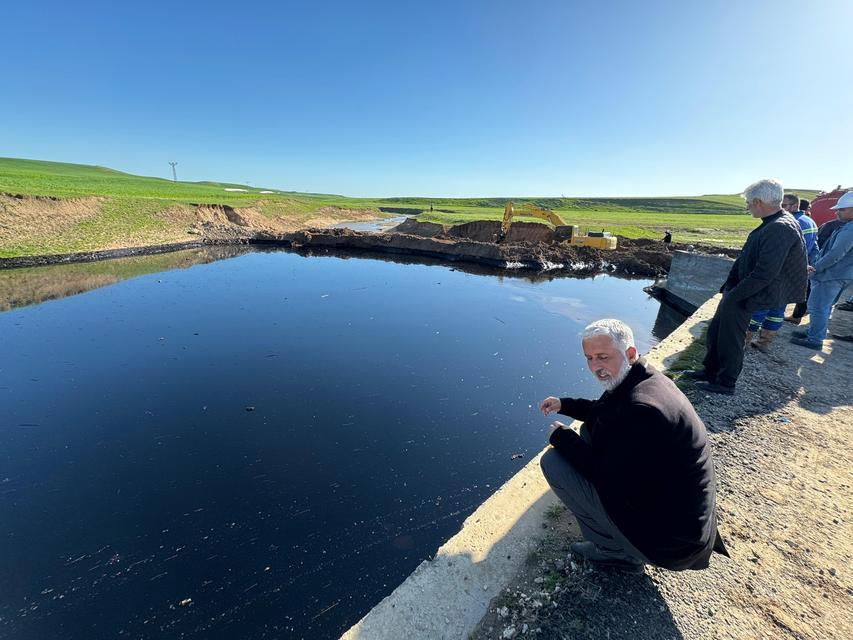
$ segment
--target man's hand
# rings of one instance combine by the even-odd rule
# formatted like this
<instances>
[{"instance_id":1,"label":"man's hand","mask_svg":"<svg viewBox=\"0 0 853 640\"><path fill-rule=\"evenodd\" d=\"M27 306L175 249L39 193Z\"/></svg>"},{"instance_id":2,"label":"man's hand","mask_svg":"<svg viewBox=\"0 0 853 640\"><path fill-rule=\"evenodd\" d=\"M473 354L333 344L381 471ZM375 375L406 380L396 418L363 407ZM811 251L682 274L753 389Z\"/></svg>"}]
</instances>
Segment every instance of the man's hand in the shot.
<instances>
[{"instance_id":1,"label":"man's hand","mask_svg":"<svg viewBox=\"0 0 853 640\"><path fill-rule=\"evenodd\" d=\"M813 266L809 265L807 268L808 273L811 274L815 273L815 270Z\"/></svg>"},{"instance_id":2,"label":"man's hand","mask_svg":"<svg viewBox=\"0 0 853 640\"><path fill-rule=\"evenodd\" d=\"M544 399L540 405L540 410L543 414L543 415L547 416L551 413L555 413L560 411L561 405L561 399L551 396Z\"/></svg>"}]
</instances>

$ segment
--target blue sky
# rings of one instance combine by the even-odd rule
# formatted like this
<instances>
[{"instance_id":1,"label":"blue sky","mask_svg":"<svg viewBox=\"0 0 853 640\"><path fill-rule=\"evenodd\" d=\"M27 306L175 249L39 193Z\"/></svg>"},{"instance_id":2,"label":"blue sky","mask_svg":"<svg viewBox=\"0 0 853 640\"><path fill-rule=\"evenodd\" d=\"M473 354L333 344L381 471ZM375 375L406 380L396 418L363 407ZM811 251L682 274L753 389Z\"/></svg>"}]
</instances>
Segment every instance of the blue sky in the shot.
<instances>
[{"instance_id":1,"label":"blue sky","mask_svg":"<svg viewBox=\"0 0 853 640\"><path fill-rule=\"evenodd\" d=\"M41 2L34 0L5 7L0 108L0 155L101 165L143 175L170 176L169 160L176 160L181 180L218 180L287 189L359 196L560 196L684 195L737 192L757 178L774 175L791 187L827 188L853 184L853 2L847 0L590 1L344 2L317 0L313 2Z\"/></svg>"}]
</instances>

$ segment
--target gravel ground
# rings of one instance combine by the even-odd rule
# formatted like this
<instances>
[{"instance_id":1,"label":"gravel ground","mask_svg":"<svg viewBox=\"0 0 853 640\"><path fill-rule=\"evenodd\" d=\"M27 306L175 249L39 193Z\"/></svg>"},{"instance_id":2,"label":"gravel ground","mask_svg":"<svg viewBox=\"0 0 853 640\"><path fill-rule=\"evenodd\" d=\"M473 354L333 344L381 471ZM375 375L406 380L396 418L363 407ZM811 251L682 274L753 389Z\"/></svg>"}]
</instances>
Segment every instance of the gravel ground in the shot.
<instances>
[{"instance_id":1,"label":"gravel ground","mask_svg":"<svg viewBox=\"0 0 853 640\"><path fill-rule=\"evenodd\" d=\"M827 341L821 354L789 343L791 326L785 325L768 355L749 349L736 396L731 397L687 391L711 433L718 478L718 511L721 531L732 558L715 556L708 571L674 573L648 566L643 576L597 571L568 557L568 545L580 536L570 513L553 511L544 526L549 530L538 552L532 555L514 582L495 601L472 638L622 638L629 639L784 638L853 639L853 530L851 523L853 473L851 385L853 378L853 342ZM853 312L836 311L830 330L843 335L853 335Z\"/></svg>"}]
</instances>

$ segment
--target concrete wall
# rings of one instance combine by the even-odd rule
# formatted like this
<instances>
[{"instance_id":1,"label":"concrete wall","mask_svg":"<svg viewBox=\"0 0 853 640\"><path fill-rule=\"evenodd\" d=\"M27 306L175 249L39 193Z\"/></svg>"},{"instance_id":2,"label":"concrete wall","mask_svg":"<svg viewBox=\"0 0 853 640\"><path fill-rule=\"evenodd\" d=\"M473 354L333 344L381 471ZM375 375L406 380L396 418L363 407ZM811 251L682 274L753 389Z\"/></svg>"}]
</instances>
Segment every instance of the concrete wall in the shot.
<instances>
[{"instance_id":1,"label":"concrete wall","mask_svg":"<svg viewBox=\"0 0 853 640\"><path fill-rule=\"evenodd\" d=\"M694 308L698 308L719 291L729 273L734 260L730 257L709 255L678 250L674 252L671 266L666 281L660 285L668 293L688 303Z\"/></svg>"},{"instance_id":2,"label":"concrete wall","mask_svg":"<svg viewBox=\"0 0 853 640\"><path fill-rule=\"evenodd\" d=\"M460 532L439 548L433 560L422 562L409 578L341 637L346 640L465 640L486 613L490 603L521 569L529 551L535 549L544 533L543 525L545 510L559 501L548 486L539 468L540 453L465 520ZM682 325L647 355L649 362L660 369L666 369L699 336L716 309L720 296L716 296L699 309ZM546 441L548 419L543 419L543 445Z\"/></svg>"}]
</instances>

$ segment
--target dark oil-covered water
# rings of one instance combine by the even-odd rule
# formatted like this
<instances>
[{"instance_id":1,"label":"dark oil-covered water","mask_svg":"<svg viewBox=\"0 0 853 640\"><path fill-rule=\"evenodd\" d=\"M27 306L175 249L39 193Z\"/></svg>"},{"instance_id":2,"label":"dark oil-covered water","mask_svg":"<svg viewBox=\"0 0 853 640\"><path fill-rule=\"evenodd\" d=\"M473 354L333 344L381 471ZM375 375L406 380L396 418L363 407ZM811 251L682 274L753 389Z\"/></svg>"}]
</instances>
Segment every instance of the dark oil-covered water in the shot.
<instances>
[{"instance_id":1,"label":"dark oil-covered water","mask_svg":"<svg viewBox=\"0 0 853 640\"><path fill-rule=\"evenodd\" d=\"M9 297L0 316L0 638L332 638L353 624L461 527L462 520L545 445L548 423L535 408L546 394L598 396L599 388L586 369L577 335L590 320L618 316L631 324L642 352L672 328L672 322L641 289L648 281L607 278L539 280L474 273L439 265L409 264L373 259L304 256L283 252L249 252L227 259L196 253L176 255L153 267L142 258L126 261L109 277L110 264L80 265L4 272L1 284Z\"/></svg>"}]
</instances>

